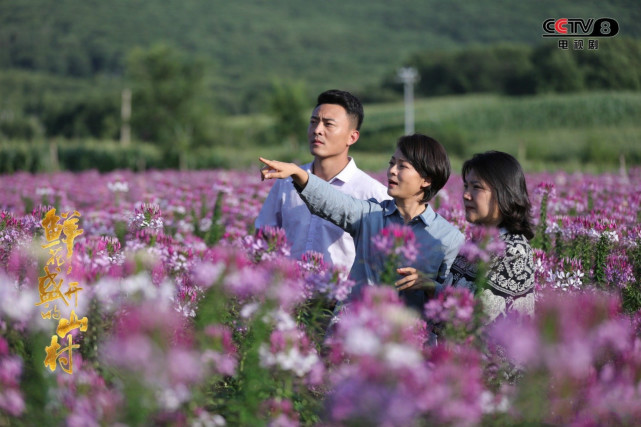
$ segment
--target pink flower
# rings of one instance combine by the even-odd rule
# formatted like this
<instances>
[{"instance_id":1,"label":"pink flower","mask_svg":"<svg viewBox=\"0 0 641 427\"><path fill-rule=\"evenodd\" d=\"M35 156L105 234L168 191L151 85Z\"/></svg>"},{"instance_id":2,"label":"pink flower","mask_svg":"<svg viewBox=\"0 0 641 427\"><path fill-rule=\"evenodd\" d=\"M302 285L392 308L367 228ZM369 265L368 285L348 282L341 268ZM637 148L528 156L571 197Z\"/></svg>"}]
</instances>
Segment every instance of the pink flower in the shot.
<instances>
[{"instance_id":1,"label":"pink flower","mask_svg":"<svg viewBox=\"0 0 641 427\"><path fill-rule=\"evenodd\" d=\"M414 233L409 226L394 224L382 229L377 236L372 237L372 244L375 251L384 256L398 258L398 265L409 265L416 260L418 253L418 247Z\"/></svg>"},{"instance_id":2,"label":"pink flower","mask_svg":"<svg viewBox=\"0 0 641 427\"><path fill-rule=\"evenodd\" d=\"M427 302L424 309L426 318L436 323L448 323L457 328L466 328L470 323L473 317L476 301L473 295L468 289L452 287L448 286L434 299Z\"/></svg>"},{"instance_id":3,"label":"pink flower","mask_svg":"<svg viewBox=\"0 0 641 427\"><path fill-rule=\"evenodd\" d=\"M627 254L619 254L611 253L606 260L605 275L607 282L621 289L626 287L631 284L636 282L636 278L634 276L633 267L629 262Z\"/></svg>"},{"instance_id":4,"label":"pink flower","mask_svg":"<svg viewBox=\"0 0 641 427\"><path fill-rule=\"evenodd\" d=\"M500 231L495 227L490 227L471 225L466 229L466 241L459 251L460 255L465 257L469 262L481 262L488 263L493 257L500 256L505 253L505 243L500 237Z\"/></svg>"},{"instance_id":5,"label":"pink flower","mask_svg":"<svg viewBox=\"0 0 641 427\"><path fill-rule=\"evenodd\" d=\"M242 240L242 247L249 252L251 258L258 262L262 260L270 260L282 257L288 257L290 254L290 246L287 240L284 229L276 227L266 226L258 230L255 236L245 236Z\"/></svg>"},{"instance_id":6,"label":"pink flower","mask_svg":"<svg viewBox=\"0 0 641 427\"><path fill-rule=\"evenodd\" d=\"M134 214L129 220L129 225L131 229L135 231L142 230L152 235L162 233L164 224L163 223L162 213L158 204L144 203L134 210Z\"/></svg>"}]
</instances>

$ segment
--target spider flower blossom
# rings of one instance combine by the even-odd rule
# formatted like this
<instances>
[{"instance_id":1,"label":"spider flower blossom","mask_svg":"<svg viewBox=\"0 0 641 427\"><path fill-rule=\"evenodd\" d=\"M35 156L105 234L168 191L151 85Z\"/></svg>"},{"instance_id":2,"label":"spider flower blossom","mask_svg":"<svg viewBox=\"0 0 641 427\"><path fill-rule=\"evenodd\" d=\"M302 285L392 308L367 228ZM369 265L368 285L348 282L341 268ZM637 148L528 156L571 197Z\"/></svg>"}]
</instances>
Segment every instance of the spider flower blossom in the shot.
<instances>
[{"instance_id":1,"label":"spider flower blossom","mask_svg":"<svg viewBox=\"0 0 641 427\"><path fill-rule=\"evenodd\" d=\"M289 310L305 299L304 284L300 276L298 266L295 261L285 258L277 258L272 261L249 265L230 271L222 281L224 290L230 294L240 299L241 303L252 302L274 302L279 306Z\"/></svg>"},{"instance_id":2,"label":"spider flower blossom","mask_svg":"<svg viewBox=\"0 0 641 427\"><path fill-rule=\"evenodd\" d=\"M316 375L309 376L314 382L319 383L323 375L318 375L323 369L321 360L314 347L313 344L301 329L296 327L284 330L276 329L270 335L269 344L265 343L261 344L259 350L260 362L263 367L276 367L281 370L290 372L294 374L298 377L303 377L315 371Z\"/></svg>"},{"instance_id":3,"label":"spider flower blossom","mask_svg":"<svg viewBox=\"0 0 641 427\"><path fill-rule=\"evenodd\" d=\"M108 182L107 185L106 183L108 190L114 193L122 192L120 193L125 193L129 192L129 184L125 181L126 182L120 181L116 181L112 182Z\"/></svg>"},{"instance_id":4,"label":"spider flower blossom","mask_svg":"<svg viewBox=\"0 0 641 427\"><path fill-rule=\"evenodd\" d=\"M236 346L233 341L232 335L232 331L229 327L222 325L210 325L205 328L205 334L207 338L207 349L202 353L201 361L206 365L211 365L211 370L216 373L223 375L231 376L235 374L238 363L238 351Z\"/></svg>"},{"instance_id":5,"label":"spider flower blossom","mask_svg":"<svg viewBox=\"0 0 641 427\"><path fill-rule=\"evenodd\" d=\"M509 318L500 319L488 329L489 337L504 348L509 359L525 367L525 375L518 389L524 393L536 384L544 387L538 395L541 407L550 409L541 415L541 422L559 425L627 425L641 416L641 341L635 333L631 322L621 314L619 298L599 292L585 292L569 294L547 291L537 303L537 316L533 319L523 319L519 321Z\"/></svg>"},{"instance_id":6,"label":"spider flower blossom","mask_svg":"<svg viewBox=\"0 0 641 427\"><path fill-rule=\"evenodd\" d=\"M328 340L330 359L335 365L330 376L332 390L326 401L328 417L331 423L382 425L411 425L421 411L414 398L419 381L428 381L427 367L423 359L422 344L425 338L424 325L415 313L403 305L394 289L387 287L368 287L363 291L362 298L349 304L341 315L335 330Z\"/></svg>"},{"instance_id":7,"label":"spider flower blossom","mask_svg":"<svg viewBox=\"0 0 641 427\"><path fill-rule=\"evenodd\" d=\"M425 324L412 310L404 306L393 289L385 287L370 287L363 292L363 298L350 304L342 315L335 331L329 340L330 358L336 365L329 376L332 388L326 402L329 422L352 425L418 425L421 420L436 424L471 425L478 423L482 414L481 397L484 391L481 380L480 356L472 349L439 347L433 350L425 350L424 345L427 335Z\"/></svg>"},{"instance_id":8,"label":"spider flower blossom","mask_svg":"<svg viewBox=\"0 0 641 427\"><path fill-rule=\"evenodd\" d=\"M574 291L581 290L584 285L584 269L581 260L573 258L564 257L560 259L553 256L546 255L543 251L536 249L534 252L534 264L535 278L538 290L549 288L565 291Z\"/></svg>"},{"instance_id":9,"label":"spider flower blossom","mask_svg":"<svg viewBox=\"0 0 641 427\"><path fill-rule=\"evenodd\" d=\"M444 291L438 294L437 298L431 300L426 303L424 309L426 318L437 323L446 322L457 328L464 328L471 323L474 315L474 310L476 302L472 293L467 288L457 288L449 286L444 289Z\"/></svg>"},{"instance_id":10,"label":"spider flower blossom","mask_svg":"<svg viewBox=\"0 0 641 427\"><path fill-rule=\"evenodd\" d=\"M399 265L408 265L415 261L419 251L418 245L414 233L410 227L404 225L393 224L382 229L377 236L372 237L372 244L375 251L386 257L392 257L399 260Z\"/></svg>"},{"instance_id":11,"label":"spider flower blossom","mask_svg":"<svg viewBox=\"0 0 641 427\"><path fill-rule=\"evenodd\" d=\"M134 215L129 220L129 227L133 230L143 230L148 233L153 234L161 233L164 225L161 211L158 204L144 203L134 210Z\"/></svg>"},{"instance_id":12,"label":"spider flower blossom","mask_svg":"<svg viewBox=\"0 0 641 427\"><path fill-rule=\"evenodd\" d=\"M420 354L425 338L425 323L419 319L416 312L404 306L395 290L389 287L366 287L360 298L345 306L340 315L336 330L329 339L328 343L331 349L330 356L332 362L337 363L362 357L378 357L385 358L387 351L385 346L388 342L401 345L406 345L414 349L406 354L418 351ZM409 357L405 360L414 360L414 357Z\"/></svg>"},{"instance_id":13,"label":"spider flower blossom","mask_svg":"<svg viewBox=\"0 0 641 427\"><path fill-rule=\"evenodd\" d=\"M242 240L242 247L247 250L251 258L257 262L265 260L272 260L279 257L289 257L290 253L290 246L287 241L284 229L278 227L266 226L259 229L255 236L247 235Z\"/></svg>"},{"instance_id":14,"label":"spider flower blossom","mask_svg":"<svg viewBox=\"0 0 641 427\"><path fill-rule=\"evenodd\" d=\"M492 258L504 254L505 248L505 242L501 239L499 229L493 227L489 227L470 225L466 231L466 240L459 253L471 262L481 262L488 263Z\"/></svg>"},{"instance_id":15,"label":"spider flower blossom","mask_svg":"<svg viewBox=\"0 0 641 427\"><path fill-rule=\"evenodd\" d=\"M267 426L272 427L296 427L300 426L299 414L297 413L291 400L271 398L262 403L260 411L264 413L263 418L268 419Z\"/></svg>"},{"instance_id":16,"label":"spider flower blossom","mask_svg":"<svg viewBox=\"0 0 641 427\"><path fill-rule=\"evenodd\" d=\"M204 378L204 366L199 355L192 347L193 340L184 317L170 308L148 303L144 303L139 306L130 306L117 313L115 331L103 346L102 357L103 363L121 373L125 381L135 381L144 386L146 390L153 394L154 399L152 405L156 405L165 410L174 411L191 397L190 389Z\"/></svg>"},{"instance_id":17,"label":"spider flower blossom","mask_svg":"<svg viewBox=\"0 0 641 427\"><path fill-rule=\"evenodd\" d=\"M331 266L325 263L322 254L312 251L303 254L298 264L300 268L305 285L305 294L306 298L313 298L320 295L325 297L331 300L342 301L346 299L355 283L354 281L348 278L348 271L338 266Z\"/></svg>"},{"instance_id":18,"label":"spider flower blossom","mask_svg":"<svg viewBox=\"0 0 641 427\"><path fill-rule=\"evenodd\" d=\"M301 268L303 272L319 272L327 269L328 265L325 261L323 254L315 251L306 251L301 257L298 264Z\"/></svg>"},{"instance_id":19,"label":"spider flower blossom","mask_svg":"<svg viewBox=\"0 0 641 427\"><path fill-rule=\"evenodd\" d=\"M16 356L10 355L7 341L0 335L0 414L5 413L14 416L18 416L22 414L25 409L25 403L20 388L19 380L22 372L22 359Z\"/></svg>"},{"instance_id":20,"label":"spider flower blossom","mask_svg":"<svg viewBox=\"0 0 641 427\"><path fill-rule=\"evenodd\" d=\"M57 375L57 386L52 397L53 403L62 408L66 411L66 424L70 426L112 424L117 420L117 416L122 409L123 397L118 390L107 385L103 377L99 375L96 371L83 362L81 357L74 356L74 370L73 375Z\"/></svg>"},{"instance_id":21,"label":"spider flower blossom","mask_svg":"<svg viewBox=\"0 0 641 427\"><path fill-rule=\"evenodd\" d=\"M629 284L637 282L634 276L633 268L629 261L627 256L623 254L610 254L607 259L605 269L605 277L607 282L619 288L626 288Z\"/></svg>"}]
</instances>

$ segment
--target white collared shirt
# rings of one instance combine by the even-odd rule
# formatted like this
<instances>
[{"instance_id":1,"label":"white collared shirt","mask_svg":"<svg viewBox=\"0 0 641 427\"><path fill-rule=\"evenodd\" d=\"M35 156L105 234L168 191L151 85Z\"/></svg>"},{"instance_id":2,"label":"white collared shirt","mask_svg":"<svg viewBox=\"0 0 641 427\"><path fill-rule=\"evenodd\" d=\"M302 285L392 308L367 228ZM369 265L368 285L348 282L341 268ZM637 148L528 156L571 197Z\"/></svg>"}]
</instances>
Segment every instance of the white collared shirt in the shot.
<instances>
[{"instance_id":1,"label":"white collared shirt","mask_svg":"<svg viewBox=\"0 0 641 427\"><path fill-rule=\"evenodd\" d=\"M352 237L337 226L312 214L300 197L294 186L291 177L283 180L277 180L270 191L255 222L256 229L267 225L281 227L285 230L288 242L291 246L291 258L299 259L306 251L315 251L324 255L324 260L328 263L346 268L349 272L355 258L355 247ZM372 198L378 201L391 199L387 192L387 187L358 168L351 157L346 167L337 175L328 181L330 185L344 193L363 200ZM312 175L312 162L300 167Z\"/></svg>"}]
</instances>

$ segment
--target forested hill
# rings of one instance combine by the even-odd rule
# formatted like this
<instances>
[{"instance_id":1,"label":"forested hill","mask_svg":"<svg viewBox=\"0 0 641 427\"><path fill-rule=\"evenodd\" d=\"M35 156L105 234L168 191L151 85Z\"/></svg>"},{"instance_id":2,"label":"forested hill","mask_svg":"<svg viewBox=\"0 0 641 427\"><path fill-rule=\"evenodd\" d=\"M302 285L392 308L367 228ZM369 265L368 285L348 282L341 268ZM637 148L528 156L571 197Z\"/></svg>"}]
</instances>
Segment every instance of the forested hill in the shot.
<instances>
[{"instance_id":1,"label":"forested hill","mask_svg":"<svg viewBox=\"0 0 641 427\"><path fill-rule=\"evenodd\" d=\"M379 83L383 75L401 64L411 54L426 50L458 48L465 45L510 42L533 44L542 43L541 24L547 18L571 17L584 18L613 17L620 23L620 35L641 38L641 9L637 0L590 1L570 1L548 0L524 1L489 0L476 2L463 0L325 0L321 1L285 0L55 0L0 0L0 69L22 69L45 72L63 76L86 77L102 74L122 76L126 55L135 46L148 47L157 42L167 42L185 52L198 55L211 63L209 80L212 88L238 89L239 93L265 88L275 78L304 81L311 89L334 86L355 89Z\"/></svg>"}]
</instances>

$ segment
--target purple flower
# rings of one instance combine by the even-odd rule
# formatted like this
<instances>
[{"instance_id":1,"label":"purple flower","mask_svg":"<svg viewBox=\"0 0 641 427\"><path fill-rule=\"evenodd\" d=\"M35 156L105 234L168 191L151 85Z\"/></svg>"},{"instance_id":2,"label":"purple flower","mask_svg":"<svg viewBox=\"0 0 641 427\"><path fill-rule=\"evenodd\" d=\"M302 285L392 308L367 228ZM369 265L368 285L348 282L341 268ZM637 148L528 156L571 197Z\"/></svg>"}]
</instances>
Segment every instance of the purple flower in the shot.
<instances>
[{"instance_id":1,"label":"purple flower","mask_svg":"<svg viewBox=\"0 0 641 427\"><path fill-rule=\"evenodd\" d=\"M6 411L9 415L16 416L20 416L24 412L25 408L25 403L22 395L19 389L12 388L8 388L0 391L0 410Z\"/></svg>"},{"instance_id":2,"label":"purple flower","mask_svg":"<svg viewBox=\"0 0 641 427\"><path fill-rule=\"evenodd\" d=\"M636 278L634 276L633 268L628 259L628 256L624 254L619 254L611 253L606 260L605 275L607 282L621 289L625 288L629 285L636 282Z\"/></svg>"},{"instance_id":3,"label":"purple flower","mask_svg":"<svg viewBox=\"0 0 641 427\"><path fill-rule=\"evenodd\" d=\"M57 388L52 390L52 398L55 404L67 413L66 421L67 425L88 425L111 424L117 421L117 415L122 412L123 396L115 387L108 386L104 379L93 369L83 362L81 358L74 355L74 371L72 375L57 375Z\"/></svg>"},{"instance_id":4,"label":"purple flower","mask_svg":"<svg viewBox=\"0 0 641 427\"><path fill-rule=\"evenodd\" d=\"M436 298L429 301L425 304L424 310L426 318L436 323L446 322L456 328L464 328L471 327L476 301L473 295L468 289L447 286Z\"/></svg>"},{"instance_id":5,"label":"purple flower","mask_svg":"<svg viewBox=\"0 0 641 427\"><path fill-rule=\"evenodd\" d=\"M143 230L147 233L154 235L162 232L164 228L162 214L159 205L150 203L143 203L136 208L133 215L129 220L129 227L135 231Z\"/></svg>"},{"instance_id":6,"label":"purple flower","mask_svg":"<svg viewBox=\"0 0 641 427\"><path fill-rule=\"evenodd\" d=\"M261 412L266 413L262 416L268 420L267 425L271 427L298 427L300 424L298 413L295 411L293 403L287 399L282 399L272 398L263 402L261 406Z\"/></svg>"},{"instance_id":7,"label":"purple flower","mask_svg":"<svg viewBox=\"0 0 641 427\"><path fill-rule=\"evenodd\" d=\"M17 356L10 355L7 341L0 335L0 413L5 412L13 416L18 416L22 414L25 408L25 403L20 388L20 379L22 372L22 359Z\"/></svg>"},{"instance_id":8,"label":"purple flower","mask_svg":"<svg viewBox=\"0 0 641 427\"><path fill-rule=\"evenodd\" d=\"M258 262L262 260L272 260L279 257L289 257L290 253L290 246L287 241L284 229L276 227L266 226L258 230L255 236L245 236L242 240L242 247L249 252L251 258Z\"/></svg>"},{"instance_id":9,"label":"purple flower","mask_svg":"<svg viewBox=\"0 0 641 427\"><path fill-rule=\"evenodd\" d=\"M301 260L299 261L299 265L304 272L318 272L323 271L327 269L328 265L324 260L324 255L321 253L313 251L307 251L301 255Z\"/></svg>"},{"instance_id":10,"label":"purple flower","mask_svg":"<svg viewBox=\"0 0 641 427\"><path fill-rule=\"evenodd\" d=\"M630 321L622 316L618 298L599 292L583 292L570 294L554 292L544 292L537 304L536 318L517 321L506 318L498 321L490 327L489 335L493 341L504 348L509 359L523 367L525 374L519 386L523 393L537 384L544 387L540 395L543 400L542 407L551 408L544 414L540 414L545 423L582 425L587 422L599 425L611 424L634 419L640 412L641 393L637 382L641 375L641 342L635 334Z\"/></svg>"},{"instance_id":11,"label":"purple flower","mask_svg":"<svg viewBox=\"0 0 641 427\"><path fill-rule=\"evenodd\" d=\"M409 226L394 224L382 229L377 236L372 237L372 244L375 251L386 257L395 257L398 261L398 265L409 265L416 260L419 250L414 233Z\"/></svg>"},{"instance_id":12,"label":"purple flower","mask_svg":"<svg viewBox=\"0 0 641 427\"><path fill-rule=\"evenodd\" d=\"M261 365L267 367L276 367L283 371L288 371L299 377L302 377L310 373L316 367L322 366L320 359L312 344L304 332L296 327L292 329L283 330L277 329L270 334L270 344L263 343L260 347L259 352Z\"/></svg>"},{"instance_id":13,"label":"purple flower","mask_svg":"<svg viewBox=\"0 0 641 427\"><path fill-rule=\"evenodd\" d=\"M193 348L193 338L185 318L172 309L147 303L137 307L129 306L119 312L113 334L103 346L102 363L121 373L127 381L136 381L145 386L146 390L156 397L156 403L166 410L173 411L190 398L191 394L190 388L198 383L205 377L200 355Z\"/></svg>"},{"instance_id":14,"label":"purple flower","mask_svg":"<svg viewBox=\"0 0 641 427\"><path fill-rule=\"evenodd\" d=\"M320 264L315 261L313 263L300 261L302 277L304 281L305 296L309 299L320 296L331 300L344 301L350 293L356 282L350 279L347 271L339 266L330 266L322 262L322 254L320 260Z\"/></svg>"},{"instance_id":15,"label":"purple flower","mask_svg":"<svg viewBox=\"0 0 641 427\"><path fill-rule=\"evenodd\" d=\"M493 257L500 256L505 253L505 243L500 237L500 231L495 227L490 227L471 225L466 229L466 241L459 251L459 254L471 262L481 262L488 263Z\"/></svg>"},{"instance_id":16,"label":"purple flower","mask_svg":"<svg viewBox=\"0 0 641 427\"><path fill-rule=\"evenodd\" d=\"M437 424L474 425L478 423L482 414L481 397L484 390L482 382L480 357L475 349L462 347L438 347L431 350L423 348L427 335L425 324L409 309L404 306L393 289L386 287L369 287L364 290L362 299L349 304L342 314L329 341L330 359L334 364L330 377L332 388L326 402L329 423L379 425L412 425L422 422Z\"/></svg>"}]
</instances>

